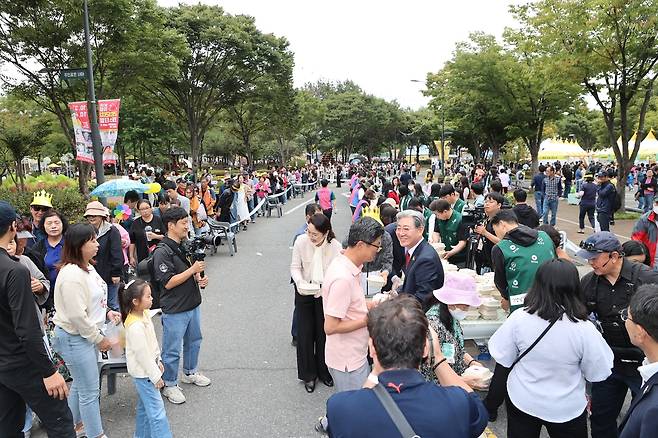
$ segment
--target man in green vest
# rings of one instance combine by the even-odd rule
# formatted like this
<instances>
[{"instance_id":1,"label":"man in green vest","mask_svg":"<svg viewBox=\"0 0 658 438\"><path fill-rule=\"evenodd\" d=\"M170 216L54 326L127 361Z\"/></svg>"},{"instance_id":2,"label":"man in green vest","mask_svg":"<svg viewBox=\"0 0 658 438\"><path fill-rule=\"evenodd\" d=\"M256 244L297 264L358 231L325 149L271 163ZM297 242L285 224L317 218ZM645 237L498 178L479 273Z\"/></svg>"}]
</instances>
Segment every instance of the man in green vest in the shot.
<instances>
[{"instance_id":1,"label":"man in green vest","mask_svg":"<svg viewBox=\"0 0 658 438\"><path fill-rule=\"evenodd\" d=\"M451 184L447 184L442 186L439 193L440 198L446 200L451 206L454 210L461 214L463 213L463 209L466 204L459 196L459 194Z\"/></svg>"},{"instance_id":2,"label":"man in green vest","mask_svg":"<svg viewBox=\"0 0 658 438\"><path fill-rule=\"evenodd\" d=\"M556 257L554 246L550 238L545 232L532 229L524 225L519 225L517 217L511 209L502 209L492 218L491 222L495 233L501 240L494 247L492 251L492 263L495 274L494 281L503 298L501 304L504 309L512 312L518 308L523 307L525 295L532 284L537 270L541 264Z\"/></svg>"},{"instance_id":3,"label":"man in green vest","mask_svg":"<svg viewBox=\"0 0 658 438\"><path fill-rule=\"evenodd\" d=\"M463 223L461 213L453 209L447 200L441 199L433 201L430 205L430 209L436 217L433 240L438 242L440 237L440 241L444 243L446 252L442 257L447 260L452 264L462 267L466 260L466 250L469 233L467 225Z\"/></svg>"}]
</instances>

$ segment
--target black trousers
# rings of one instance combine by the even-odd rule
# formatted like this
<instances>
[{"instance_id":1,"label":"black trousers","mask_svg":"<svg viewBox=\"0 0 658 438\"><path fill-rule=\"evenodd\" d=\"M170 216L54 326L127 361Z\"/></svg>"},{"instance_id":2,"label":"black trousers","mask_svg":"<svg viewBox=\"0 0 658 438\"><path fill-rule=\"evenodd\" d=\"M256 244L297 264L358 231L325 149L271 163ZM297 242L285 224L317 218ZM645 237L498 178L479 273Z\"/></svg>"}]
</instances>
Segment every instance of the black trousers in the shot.
<instances>
[{"instance_id":1,"label":"black trousers","mask_svg":"<svg viewBox=\"0 0 658 438\"><path fill-rule=\"evenodd\" d=\"M551 438L588 438L587 425L587 412L585 410L577 417L564 423L552 423L530 415L518 409L508 398L506 401L508 420L507 431L507 438L539 438L542 426L545 426Z\"/></svg>"},{"instance_id":2,"label":"black trousers","mask_svg":"<svg viewBox=\"0 0 658 438\"><path fill-rule=\"evenodd\" d=\"M42 378L39 373L29 367L17 369L0 371L0 438L22 438L27 403L38 416L49 438L72 438L76 436L71 412L66 401L52 398L46 391Z\"/></svg>"},{"instance_id":3,"label":"black trousers","mask_svg":"<svg viewBox=\"0 0 658 438\"><path fill-rule=\"evenodd\" d=\"M507 382L510 371L510 369L497 363L494 370L494 374L491 380L487 395L483 401L483 402L489 413L497 412L498 408L500 407L507 397Z\"/></svg>"},{"instance_id":4,"label":"black trousers","mask_svg":"<svg viewBox=\"0 0 658 438\"><path fill-rule=\"evenodd\" d=\"M587 215L589 221L593 229L595 229L595 217L594 219L595 208L594 206L590 207L579 206L579 226L581 230L585 228L584 220L586 215Z\"/></svg>"},{"instance_id":5,"label":"black trousers","mask_svg":"<svg viewBox=\"0 0 658 438\"><path fill-rule=\"evenodd\" d=\"M326 338L324 330L324 315L323 311L322 298L315 298L312 296L305 296L295 292L295 304L298 319L297 324L297 358L298 378L303 381L312 381L318 378L322 380L329 380L331 377L325 362L325 348Z\"/></svg>"},{"instance_id":6,"label":"black trousers","mask_svg":"<svg viewBox=\"0 0 658 438\"><path fill-rule=\"evenodd\" d=\"M599 223L601 231L610 231L611 214L610 213L602 212L598 212L597 215L597 219Z\"/></svg>"},{"instance_id":7,"label":"black trousers","mask_svg":"<svg viewBox=\"0 0 658 438\"><path fill-rule=\"evenodd\" d=\"M333 210L334 209L330 208L326 210L323 210L323 214L330 220L331 220Z\"/></svg>"}]
</instances>

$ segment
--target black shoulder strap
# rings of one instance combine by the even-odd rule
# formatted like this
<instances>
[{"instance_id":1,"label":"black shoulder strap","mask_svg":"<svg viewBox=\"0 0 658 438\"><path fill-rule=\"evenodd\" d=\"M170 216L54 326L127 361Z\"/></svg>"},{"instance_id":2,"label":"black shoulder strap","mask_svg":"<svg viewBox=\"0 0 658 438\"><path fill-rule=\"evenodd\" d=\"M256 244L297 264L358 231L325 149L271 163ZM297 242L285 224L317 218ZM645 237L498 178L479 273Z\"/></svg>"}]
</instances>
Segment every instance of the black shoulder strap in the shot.
<instances>
[{"instance_id":1,"label":"black shoulder strap","mask_svg":"<svg viewBox=\"0 0 658 438\"><path fill-rule=\"evenodd\" d=\"M173 245L169 242L170 241L166 239L161 242L161 244L162 244L170 249L175 255L179 257L180 260L184 263L189 266L190 264L189 260L184 256L177 245Z\"/></svg>"},{"instance_id":2,"label":"black shoulder strap","mask_svg":"<svg viewBox=\"0 0 658 438\"><path fill-rule=\"evenodd\" d=\"M414 431L401 411L389 393L381 384L378 384L372 389L377 397L396 426L403 438L420 438Z\"/></svg>"},{"instance_id":3,"label":"black shoulder strap","mask_svg":"<svg viewBox=\"0 0 658 438\"><path fill-rule=\"evenodd\" d=\"M550 323L533 343L523 352L521 354L513 363L510 367L510 370L526 355L531 351L548 332L557 321L562 317L562 312L557 318L550 322Z\"/></svg>"}]
</instances>

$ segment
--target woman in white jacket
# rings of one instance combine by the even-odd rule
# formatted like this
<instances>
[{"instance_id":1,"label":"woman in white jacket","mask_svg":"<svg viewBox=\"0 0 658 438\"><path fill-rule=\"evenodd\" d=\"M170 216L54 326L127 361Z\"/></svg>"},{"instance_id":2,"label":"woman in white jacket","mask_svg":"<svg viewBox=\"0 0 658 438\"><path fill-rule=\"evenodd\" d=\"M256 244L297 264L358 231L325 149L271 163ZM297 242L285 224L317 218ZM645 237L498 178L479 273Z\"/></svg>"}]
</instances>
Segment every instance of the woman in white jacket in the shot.
<instances>
[{"instance_id":1,"label":"woman in white jacket","mask_svg":"<svg viewBox=\"0 0 658 438\"><path fill-rule=\"evenodd\" d=\"M333 259L340 254L342 247L333 233L330 221L324 214L320 213L312 216L309 221L306 233L297 238L294 245L290 268L291 276L295 286L295 305L298 317L297 356L298 378L303 381L307 392L312 393L315 388L315 383L318 378L327 386L333 386L333 381L325 363L325 346L326 338L324 330L324 315L321 294L321 286L325 272Z\"/></svg>"},{"instance_id":2,"label":"woman in white jacket","mask_svg":"<svg viewBox=\"0 0 658 438\"><path fill-rule=\"evenodd\" d=\"M66 363L73 379L68 400L75 424L76 432L79 436L85 435L90 438L104 437L99 405L98 351L108 351L113 344L106 338L101 330L107 319L115 323L120 323L120 313L107 309L107 285L93 267L92 260L96 255L99 245L96 240L96 231L91 225L80 223L69 227L65 235L60 267L54 290L55 315L53 319L55 326L55 335L52 340L53 347L62 357Z\"/></svg>"},{"instance_id":3,"label":"woman in white jacket","mask_svg":"<svg viewBox=\"0 0 658 438\"><path fill-rule=\"evenodd\" d=\"M150 286L144 280L133 280L124 287L119 286L119 300L121 311L121 316L125 326L126 354L127 369L133 379L138 395L135 436L140 437L168 438L172 436L163 401L159 390L165 385L162 376L164 370L160 355L160 350L151 318L155 312L151 312L152 299Z\"/></svg>"},{"instance_id":4,"label":"woman in white jacket","mask_svg":"<svg viewBox=\"0 0 658 438\"><path fill-rule=\"evenodd\" d=\"M537 271L534 282L525 299L525 307L514 311L489 341L489 351L499 365L511 369L507 382L508 438L526 438L539 437L542 426L546 427L551 438L588 438L585 381L594 382L603 381L610 375L613 364L613 353L593 324L589 321L577 269L571 262L561 259L546 261ZM529 349L546 329L545 335L529 351ZM519 359L525 351L529 352Z\"/></svg>"}]
</instances>

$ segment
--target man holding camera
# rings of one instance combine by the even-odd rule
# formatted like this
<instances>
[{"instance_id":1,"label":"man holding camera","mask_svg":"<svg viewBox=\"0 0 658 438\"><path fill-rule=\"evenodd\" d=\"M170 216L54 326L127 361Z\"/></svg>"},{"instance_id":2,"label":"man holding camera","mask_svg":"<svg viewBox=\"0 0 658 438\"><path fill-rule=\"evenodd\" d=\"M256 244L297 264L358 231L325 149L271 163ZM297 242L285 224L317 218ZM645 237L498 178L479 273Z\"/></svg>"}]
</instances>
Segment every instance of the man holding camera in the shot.
<instances>
[{"instance_id":1,"label":"man holding camera","mask_svg":"<svg viewBox=\"0 0 658 438\"><path fill-rule=\"evenodd\" d=\"M184 250L181 244L189 233L189 220L187 212L182 207L172 207L163 214L162 219L168 234L154 251L153 260L155 279L161 286L161 295L160 300L162 311L163 341L162 356L164 367L163 379L165 384L162 394L172 403L177 404L185 403L186 399L178 385L178 372L182 345L184 353L182 382L204 387L210 385L211 380L198 372L198 360L202 337L200 311L201 297L200 288L206 288L209 279L204 275L205 263L197 260L192 265L184 254Z\"/></svg>"},{"instance_id":2,"label":"man holding camera","mask_svg":"<svg viewBox=\"0 0 658 438\"><path fill-rule=\"evenodd\" d=\"M621 312L627 308L638 287L647 284L658 283L658 272L652 271L650 267L624 258L621 244L613 233L602 231L590 236L579 245L582 249L575 254L586 259L593 271L584 276L580 282L584 292L588 311L593 312L604 338L614 353L614 364L611 375L605 381L593 383L591 397L591 434L593 438L618 437L616 420L621 410L629 388L634 398L639 394L642 380L637 368L642 365L644 353L632 344L623 322Z\"/></svg>"},{"instance_id":3,"label":"man holding camera","mask_svg":"<svg viewBox=\"0 0 658 438\"><path fill-rule=\"evenodd\" d=\"M486 221L475 226L474 232L481 235L477 242L475 259L477 272L480 274L491 272L492 267L491 254L494 245L501 240L496 236L492 225L491 220L501 209L504 202L504 197L498 193L493 192L486 195L484 203L484 212L486 215Z\"/></svg>"}]
</instances>

